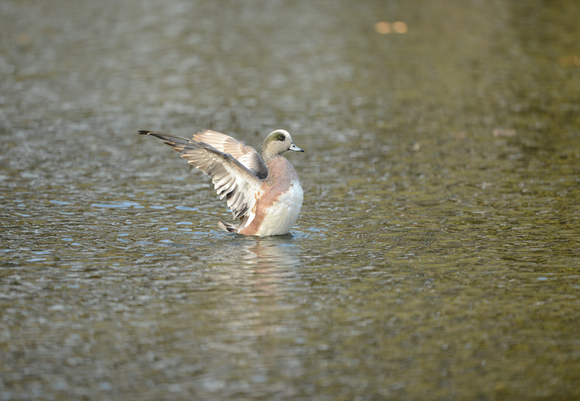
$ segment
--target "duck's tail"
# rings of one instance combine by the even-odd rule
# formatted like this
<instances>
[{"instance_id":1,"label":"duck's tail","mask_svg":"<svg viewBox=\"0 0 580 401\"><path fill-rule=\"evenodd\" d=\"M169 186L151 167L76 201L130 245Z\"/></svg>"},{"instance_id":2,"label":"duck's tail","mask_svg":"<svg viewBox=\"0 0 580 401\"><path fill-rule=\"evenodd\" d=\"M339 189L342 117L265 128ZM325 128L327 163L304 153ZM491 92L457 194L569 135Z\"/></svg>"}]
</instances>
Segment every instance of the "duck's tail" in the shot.
<instances>
[{"instance_id":1,"label":"duck's tail","mask_svg":"<svg viewBox=\"0 0 580 401\"><path fill-rule=\"evenodd\" d=\"M218 226L222 229L228 232L232 232L237 233L239 228L239 227L230 223L220 220L218 221Z\"/></svg>"}]
</instances>

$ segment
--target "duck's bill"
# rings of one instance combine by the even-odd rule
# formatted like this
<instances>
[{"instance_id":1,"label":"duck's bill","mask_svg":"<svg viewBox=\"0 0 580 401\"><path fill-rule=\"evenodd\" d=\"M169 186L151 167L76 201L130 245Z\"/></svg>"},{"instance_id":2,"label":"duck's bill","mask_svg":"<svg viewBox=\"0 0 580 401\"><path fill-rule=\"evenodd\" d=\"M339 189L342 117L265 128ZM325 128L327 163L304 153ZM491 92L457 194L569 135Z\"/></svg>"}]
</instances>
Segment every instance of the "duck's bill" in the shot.
<instances>
[{"instance_id":1,"label":"duck's bill","mask_svg":"<svg viewBox=\"0 0 580 401\"><path fill-rule=\"evenodd\" d=\"M299 152L304 152L304 150L298 147L294 144L291 144L290 148L289 146L289 150Z\"/></svg>"}]
</instances>

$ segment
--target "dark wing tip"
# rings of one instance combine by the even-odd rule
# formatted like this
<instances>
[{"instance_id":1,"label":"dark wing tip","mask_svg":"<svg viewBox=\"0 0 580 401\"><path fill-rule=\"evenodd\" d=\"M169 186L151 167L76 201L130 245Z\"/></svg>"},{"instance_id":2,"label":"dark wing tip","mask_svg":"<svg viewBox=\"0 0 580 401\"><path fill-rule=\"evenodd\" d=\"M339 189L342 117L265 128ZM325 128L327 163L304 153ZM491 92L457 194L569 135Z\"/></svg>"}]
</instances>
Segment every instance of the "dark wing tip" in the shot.
<instances>
[{"instance_id":1,"label":"dark wing tip","mask_svg":"<svg viewBox=\"0 0 580 401\"><path fill-rule=\"evenodd\" d=\"M140 130L137 132L141 135L147 135L152 131Z\"/></svg>"}]
</instances>

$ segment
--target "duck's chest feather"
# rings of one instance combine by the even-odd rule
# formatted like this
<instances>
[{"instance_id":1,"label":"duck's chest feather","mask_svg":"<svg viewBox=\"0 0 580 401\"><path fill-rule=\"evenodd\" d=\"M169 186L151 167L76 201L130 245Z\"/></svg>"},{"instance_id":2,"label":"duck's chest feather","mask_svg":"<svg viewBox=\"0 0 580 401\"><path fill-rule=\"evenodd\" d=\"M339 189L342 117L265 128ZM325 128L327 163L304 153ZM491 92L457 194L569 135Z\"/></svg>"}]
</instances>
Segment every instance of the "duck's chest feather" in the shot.
<instances>
[{"instance_id":1,"label":"duck's chest feather","mask_svg":"<svg viewBox=\"0 0 580 401\"><path fill-rule=\"evenodd\" d=\"M264 236L287 234L299 216L303 200L303 191L296 173L292 165L284 157L278 157L268 162L269 175L262 187L264 192L261 197L257 200L255 212L255 217L251 223L240 232L241 234Z\"/></svg>"},{"instance_id":2,"label":"duck's chest feather","mask_svg":"<svg viewBox=\"0 0 580 401\"><path fill-rule=\"evenodd\" d=\"M256 233L259 236L282 235L288 233L298 218L301 208L303 200L303 191L299 181L297 180L292 182L287 191L280 195L274 203L267 208L263 219Z\"/></svg>"}]
</instances>

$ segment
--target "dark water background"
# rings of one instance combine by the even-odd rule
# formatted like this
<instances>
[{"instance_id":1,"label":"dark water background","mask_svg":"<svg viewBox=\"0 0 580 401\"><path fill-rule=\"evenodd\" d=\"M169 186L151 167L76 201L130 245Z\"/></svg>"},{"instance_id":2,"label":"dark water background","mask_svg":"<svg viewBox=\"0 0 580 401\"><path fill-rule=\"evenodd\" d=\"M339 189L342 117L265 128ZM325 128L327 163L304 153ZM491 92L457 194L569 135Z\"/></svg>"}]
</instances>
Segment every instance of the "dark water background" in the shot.
<instances>
[{"instance_id":1,"label":"dark water background","mask_svg":"<svg viewBox=\"0 0 580 401\"><path fill-rule=\"evenodd\" d=\"M78 1L2 0L0 12L0 399L150 400L237 399L268 400L421 400L580 399L580 3L572 1L282 1ZM273 129L287 129L306 153L289 155L306 189L303 211L291 236L258 239L234 236L217 230L216 220L230 218L224 203L217 199L208 180L155 139L137 136L138 129L160 130L186 136L204 128L226 132L256 147ZM390 23L391 33L377 33L380 21Z\"/></svg>"}]
</instances>

